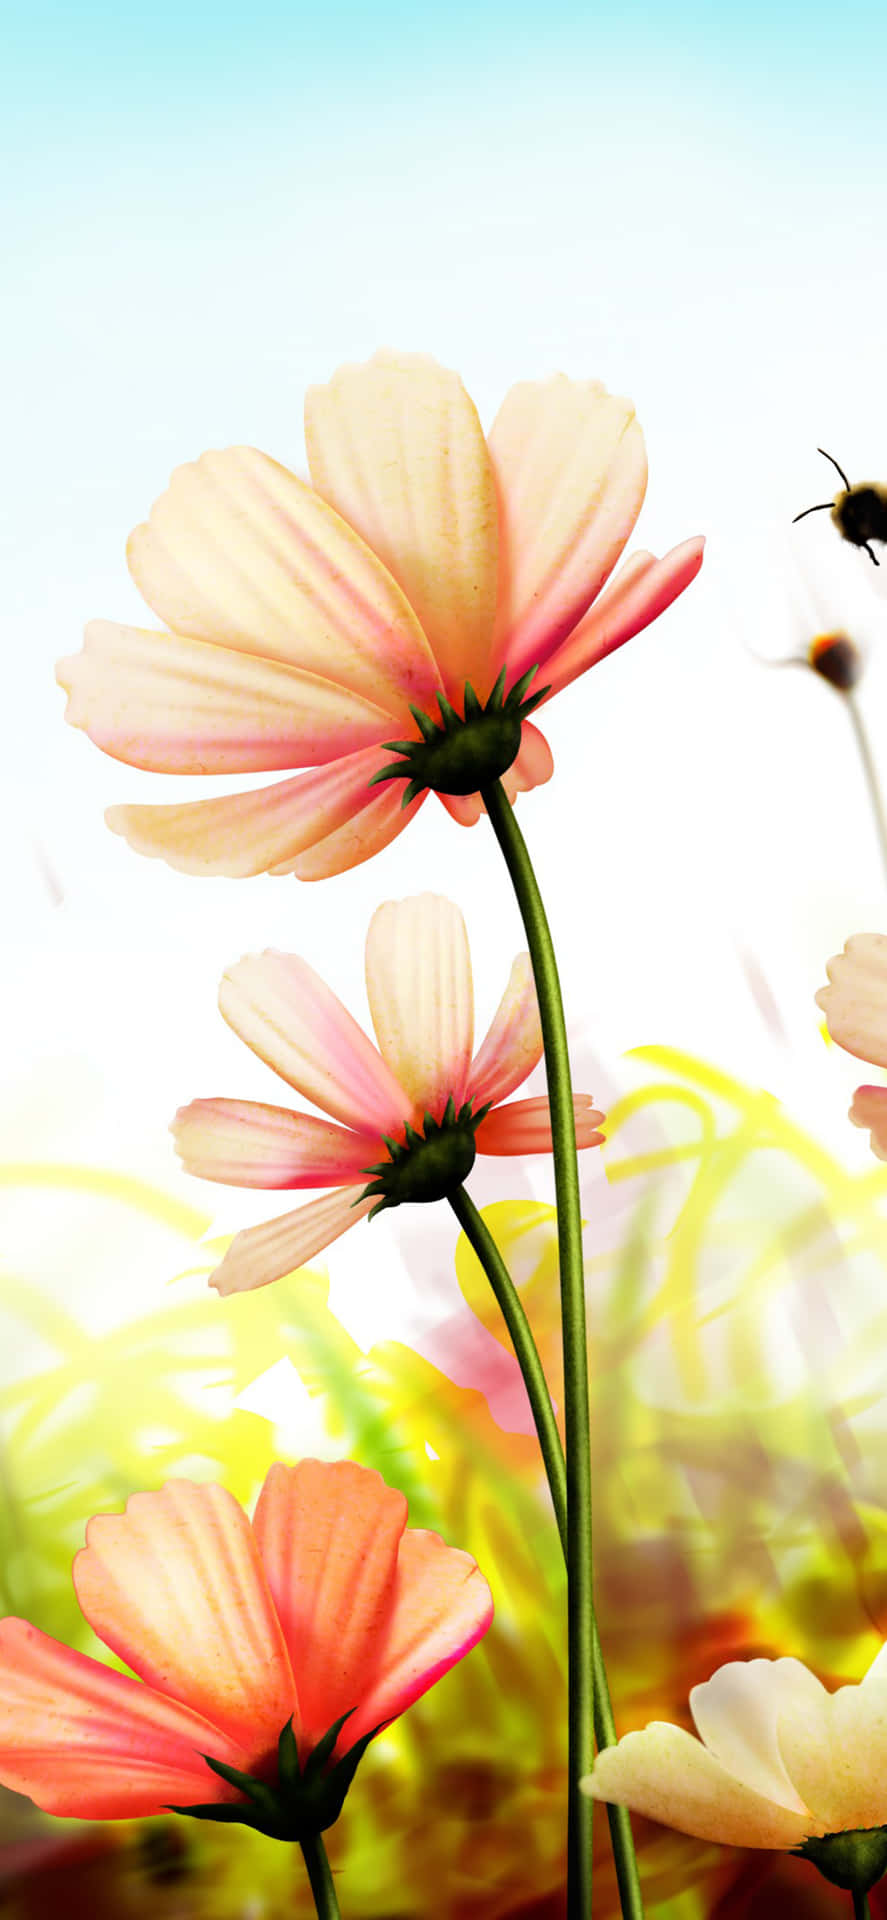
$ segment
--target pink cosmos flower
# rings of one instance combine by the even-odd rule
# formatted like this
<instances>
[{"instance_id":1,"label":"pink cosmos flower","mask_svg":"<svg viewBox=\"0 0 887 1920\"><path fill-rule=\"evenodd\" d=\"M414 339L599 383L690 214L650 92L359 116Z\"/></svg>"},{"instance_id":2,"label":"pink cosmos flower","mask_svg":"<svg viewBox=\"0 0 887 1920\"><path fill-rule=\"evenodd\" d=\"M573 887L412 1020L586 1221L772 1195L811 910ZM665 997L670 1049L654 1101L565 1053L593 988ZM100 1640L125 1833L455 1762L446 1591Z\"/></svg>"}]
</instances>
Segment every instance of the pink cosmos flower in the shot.
<instances>
[{"instance_id":1,"label":"pink cosmos flower","mask_svg":"<svg viewBox=\"0 0 887 1920\"><path fill-rule=\"evenodd\" d=\"M19 1618L0 1621L0 1781L56 1815L105 1820L158 1814L170 1806L236 1802L244 1796L207 1767L204 1755L276 1785L278 1738L291 1716L301 1763L339 1716L354 1708L338 1738L337 1756L404 1711L476 1644L490 1625L493 1609L489 1588L470 1554L447 1546L434 1532L406 1528L407 1502L376 1473L349 1462L303 1461L294 1467L275 1463L265 1479L252 1522L222 1486L176 1481L129 1498L124 1514L94 1517L72 1570L78 1601L93 1631L139 1676L136 1680L66 1647Z\"/></svg>"},{"instance_id":2,"label":"pink cosmos flower","mask_svg":"<svg viewBox=\"0 0 887 1920\"><path fill-rule=\"evenodd\" d=\"M204 1178L246 1187L285 1189L329 1187L333 1192L264 1225L237 1234L211 1282L223 1294L260 1287L303 1265L378 1204L443 1198L469 1171L476 1152L497 1155L551 1152L552 1143L546 1098L502 1104L542 1058L542 1034L529 954L518 955L494 1021L474 1058L472 973L465 925L459 909L443 897L428 894L380 906L369 925L365 958L367 989L378 1050L311 966L296 956L271 951L242 959L224 974L218 999L223 1016L242 1040L300 1094L341 1124L263 1103L220 1098L198 1099L178 1112L172 1129L186 1169ZM601 1113L581 1094L574 1101L579 1146L599 1145ZM383 1162L381 1183L372 1169Z\"/></svg>"},{"instance_id":3,"label":"pink cosmos flower","mask_svg":"<svg viewBox=\"0 0 887 1920\"><path fill-rule=\"evenodd\" d=\"M871 933L854 935L846 942L843 954L833 957L826 965L830 984L816 992L816 1002L826 1016L826 1023L832 1039L853 1056L880 1067L887 1067L887 935ZM854 1125L870 1130L870 1145L876 1157L887 1161L887 1087L863 1085L856 1090L849 1116Z\"/></svg>"},{"instance_id":4,"label":"pink cosmos flower","mask_svg":"<svg viewBox=\"0 0 887 1920\"><path fill-rule=\"evenodd\" d=\"M457 376L427 358L383 352L307 393L306 438L312 487L251 447L211 452L181 470L127 546L130 572L149 606L172 631L162 633L100 620L89 625L82 654L59 663L59 679L70 695L66 717L113 757L152 772L234 774L308 767L315 771L258 790L170 806L121 806L110 809L107 823L137 850L188 872L242 876L268 871L318 880L361 863L393 840L425 800L424 790L405 807L402 779L372 785L373 776L394 763L383 742L422 738L411 707L438 719L438 694L464 714L466 681L485 702L503 670L507 692L533 667L548 699L660 615L694 578L702 561L702 540L688 540L660 560L638 551L604 589L637 519L646 486L645 445L631 405L594 382L559 377L510 389L486 441L475 409ZM544 735L527 720L505 783L510 797L550 779L554 763ZM478 793L441 793L453 818L470 825L482 810Z\"/></svg>"}]
</instances>

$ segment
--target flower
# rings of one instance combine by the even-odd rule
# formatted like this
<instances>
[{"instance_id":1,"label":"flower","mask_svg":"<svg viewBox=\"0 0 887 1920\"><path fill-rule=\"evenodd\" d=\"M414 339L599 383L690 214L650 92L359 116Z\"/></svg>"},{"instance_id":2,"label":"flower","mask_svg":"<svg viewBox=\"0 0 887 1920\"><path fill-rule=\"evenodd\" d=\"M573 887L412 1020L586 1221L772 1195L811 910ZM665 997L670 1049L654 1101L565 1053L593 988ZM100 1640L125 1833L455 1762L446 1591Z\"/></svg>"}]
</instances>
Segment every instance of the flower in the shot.
<instances>
[{"instance_id":1,"label":"flower","mask_svg":"<svg viewBox=\"0 0 887 1920\"><path fill-rule=\"evenodd\" d=\"M171 1128L186 1169L202 1178L248 1187L279 1189L331 1187L332 1194L236 1236L211 1282L222 1294L258 1287L295 1270L376 1207L443 1198L466 1178L477 1151L498 1156L552 1151L547 1099L543 1097L501 1105L543 1056L542 1034L529 954L518 955L492 1025L473 1059L473 988L466 929L459 908L442 897L426 894L377 908L368 930L365 958L367 990L379 1051L313 969L297 956L272 951L242 959L222 976L220 1012L241 1039L298 1092L342 1125L262 1103L219 1098L199 1099L179 1110ZM581 1094L574 1102L579 1146L599 1145L601 1113Z\"/></svg>"},{"instance_id":2,"label":"flower","mask_svg":"<svg viewBox=\"0 0 887 1920\"><path fill-rule=\"evenodd\" d=\"M887 1646L881 1650L861 1682L830 1693L807 1667L793 1657L729 1662L690 1692L690 1706L701 1740L681 1727L657 1721L601 1751L582 1786L593 1798L615 1802L700 1839L749 1848L801 1849L832 1879L827 1867L846 1853L849 1837L887 1824Z\"/></svg>"},{"instance_id":3,"label":"flower","mask_svg":"<svg viewBox=\"0 0 887 1920\"><path fill-rule=\"evenodd\" d=\"M373 784L393 764L383 746L397 733L416 744L442 699L463 715L468 681L484 702L543 667L547 699L650 623L686 588L701 565L702 541L688 540L660 560L637 552L601 594L637 519L646 485L645 446L631 406L594 382L556 378L511 389L486 441L475 409L457 376L427 358L383 352L364 365L345 367L306 399L306 438L312 487L251 447L211 452L181 470L127 546L130 572L149 606L173 631L158 632L102 621L89 624L82 653L59 664L58 677L70 695L66 718L118 760L156 772L228 774L310 767L315 771L259 790L184 804L111 808L107 823L137 850L188 872L242 876L268 871L317 880L370 858L400 832L425 798L424 790L404 808L401 778ZM554 763L543 735L526 720L515 729L506 783L510 797L549 779ZM470 825L481 813L480 797L462 784L440 794L454 818Z\"/></svg>"},{"instance_id":4,"label":"flower","mask_svg":"<svg viewBox=\"0 0 887 1920\"><path fill-rule=\"evenodd\" d=\"M854 935L845 944L844 953L833 957L826 965L830 984L816 992L815 1001L825 1014L828 1030L833 1040L852 1055L875 1065L887 1068L887 935L871 933ZM865 1084L856 1090L849 1116L854 1125L869 1129L871 1149L878 1158L887 1161L887 1088Z\"/></svg>"},{"instance_id":5,"label":"flower","mask_svg":"<svg viewBox=\"0 0 887 1920\"><path fill-rule=\"evenodd\" d=\"M341 1715L350 1713L334 1747L339 1757L403 1712L477 1643L489 1626L493 1612L490 1591L473 1558L429 1531L406 1528L407 1501L375 1472L350 1462L304 1460L293 1466L275 1463L266 1476L251 1523L234 1497L219 1485L176 1480L129 1498L124 1515L101 1514L87 1525L87 1546L74 1557L73 1580L82 1612L100 1639L138 1675L137 1680L57 1642L21 1618L0 1621L0 1780L50 1813L88 1819L115 1819L156 1814L171 1806L250 1804L241 1791L206 1762L251 1774L275 1788L278 1744L290 1720L302 1764Z\"/></svg>"}]
</instances>

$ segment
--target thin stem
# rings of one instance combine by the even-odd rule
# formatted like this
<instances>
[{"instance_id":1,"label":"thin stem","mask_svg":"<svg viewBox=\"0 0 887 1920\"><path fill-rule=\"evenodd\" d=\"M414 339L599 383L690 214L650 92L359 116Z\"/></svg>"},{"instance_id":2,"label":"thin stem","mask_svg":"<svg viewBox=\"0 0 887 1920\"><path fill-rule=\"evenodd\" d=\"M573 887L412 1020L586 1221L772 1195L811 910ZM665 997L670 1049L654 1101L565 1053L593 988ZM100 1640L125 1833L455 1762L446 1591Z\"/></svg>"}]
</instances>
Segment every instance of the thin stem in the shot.
<instances>
[{"instance_id":1,"label":"thin stem","mask_svg":"<svg viewBox=\"0 0 887 1920\"><path fill-rule=\"evenodd\" d=\"M853 694L848 691L844 697L850 717L866 783L884 870L887 877L887 818L870 744L858 704Z\"/></svg>"},{"instance_id":2,"label":"thin stem","mask_svg":"<svg viewBox=\"0 0 887 1920\"><path fill-rule=\"evenodd\" d=\"M868 1898L866 1893L853 1890L854 1920L870 1920L870 1908Z\"/></svg>"},{"instance_id":3,"label":"thin stem","mask_svg":"<svg viewBox=\"0 0 887 1920\"><path fill-rule=\"evenodd\" d=\"M504 1320L524 1380L545 1469L565 1559L567 1552L567 1507L566 1474L563 1449L542 1363L519 1295L489 1228L464 1187L449 1196L450 1204L489 1281ZM607 1812L624 1920L643 1920L643 1907L628 1809L608 1803ZM593 1651L595 1686L595 1732L598 1748L616 1743L616 1731L596 1622L593 1618Z\"/></svg>"},{"instance_id":4,"label":"thin stem","mask_svg":"<svg viewBox=\"0 0 887 1920\"><path fill-rule=\"evenodd\" d=\"M567 1896L568 1920L590 1920L592 1887L592 1801L579 1790L579 1779L593 1767L597 1685L603 1663L596 1637L592 1577L590 1423L582 1233L572 1087L562 997L550 929L526 845L502 785L496 781L481 793L510 875L527 936L540 1011L551 1118L558 1228L564 1370L566 1457L569 1702L569 1750ZM627 1818L620 1838L620 1889L637 1887L637 1870Z\"/></svg>"},{"instance_id":5,"label":"thin stem","mask_svg":"<svg viewBox=\"0 0 887 1920\"><path fill-rule=\"evenodd\" d=\"M318 1834L300 1841L314 1899L318 1920L341 1920L340 1910L328 1858L322 1836Z\"/></svg>"}]
</instances>

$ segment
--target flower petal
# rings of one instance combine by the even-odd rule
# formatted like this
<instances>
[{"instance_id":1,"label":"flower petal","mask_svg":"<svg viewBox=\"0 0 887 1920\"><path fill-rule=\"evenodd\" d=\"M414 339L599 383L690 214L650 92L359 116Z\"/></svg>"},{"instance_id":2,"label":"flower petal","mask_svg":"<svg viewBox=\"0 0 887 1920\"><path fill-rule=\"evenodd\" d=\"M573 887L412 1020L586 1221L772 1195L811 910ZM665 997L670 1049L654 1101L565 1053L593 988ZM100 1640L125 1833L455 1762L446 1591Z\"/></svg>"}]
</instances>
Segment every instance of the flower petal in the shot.
<instances>
[{"instance_id":1,"label":"flower petal","mask_svg":"<svg viewBox=\"0 0 887 1920\"><path fill-rule=\"evenodd\" d=\"M760 1795L737 1780L703 1745L681 1727L653 1721L645 1730L632 1732L598 1754L592 1773L583 1779L580 1786L594 1798L618 1804L681 1831L716 1843L745 1847L787 1849L800 1844L816 1827L813 1821Z\"/></svg>"},{"instance_id":2,"label":"flower petal","mask_svg":"<svg viewBox=\"0 0 887 1920\"><path fill-rule=\"evenodd\" d=\"M243 1041L293 1088L332 1117L359 1131L394 1133L412 1116L412 1102L364 1032L313 968L297 956L271 951L246 957L227 969L220 984L219 1005L224 1018Z\"/></svg>"},{"instance_id":3,"label":"flower petal","mask_svg":"<svg viewBox=\"0 0 887 1920\"><path fill-rule=\"evenodd\" d=\"M402 714L410 701L425 704L440 683L426 640L399 587L353 529L302 481L255 448L234 447L208 453L177 471L146 522L132 533L127 550L130 572L149 606L176 631L248 654L259 654L323 676L382 705L390 715Z\"/></svg>"},{"instance_id":4,"label":"flower petal","mask_svg":"<svg viewBox=\"0 0 887 1920\"><path fill-rule=\"evenodd\" d=\"M549 1153L553 1151L548 1098L543 1096L514 1102L494 1108L480 1125L475 1136L478 1152L489 1155L520 1155L530 1153ZM576 1130L576 1144L579 1149L597 1146L603 1143L604 1135L597 1130L606 1116L594 1107L590 1095L574 1095L573 1101Z\"/></svg>"},{"instance_id":5,"label":"flower petal","mask_svg":"<svg viewBox=\"0 0 887 1920\"><path fill-rule=\"evenodd\" d=\"M563 645L545 667L545 680L552 687L547 701L585 671L640 632L666 610L692 582L702 565L704 541L701 537L686 540L659 560L648 554L633 554Z\"/></svg>"},{"instance_id":6,"label":"flower petal","mask_svg":"<svg viewBox=\"0 0 887 1920\"><path fill-rule=\"evenodd\" d=\"M114 759L155 772L201 774L262 771L327 762L383 740L391 719L376 703L326 679L279 663L170 633L159 633L96 620L86 628L83 652L59 663L56 677L70 694L65 716Z\"/></svg>"},{"instance_id":7,"label":"flower petal","mask_svg":"<svg viewBox=\"0 0 887 1920\"><path fill-rule=\"evenodd\" d=\"M393 789L374 790L375 797L358 813L353 813L344 824L324 838L315 842L287 866L272 868L273 872L280 873L292 870L300 880L311 881L335 876L363 863L390 844L406 827L427 798L426 789L404 808L403 791L396 783Z\"/></svg>"},{"instance_id":8,"label":"flower petal","mask_svg":"<svg viewBox=\"0 0 887 1920\"><path fill-rule=\"evenodd\" d=\"M477 413L459 378L428 357L380 352L366 364L342 367L328 384L309 390L305 406L305 432L312 480L319 494L356 529L400 585L422 625L450 696L461 696L465 680L485 671L492 636L497 594L498 515L492 466Z\"/></svg>"},{"instance_id":9,"label":"flower petal","mask_svg":"<svg viewBox=\"0 0 887 1920\"><path fill-rule=\"evenodd\" d=\"M49 1814L88 1819L114 1819L158 1815L170 1805L235 1800L239 1795L210 1770L201 1756L205 1753L245 1770L249 1756L244 1748L198 1714L131 1678L64 1646L21 1619L8 1618L0 1622L0 1781L11 1790L28 1795Z\"/></svg>"},{"instance_id":10,"label":"flower petal","mask_svg":"<svg viewBox=\"0 0 887 1920\"><path fill-rule=\"evenodd\" d=\"M810 1707L816 1711L828 1696L817 1678L797 1659L785 1658L727 1662L706 1682L691 1689L690 1706L698 1731L706 1746L732 1775L763 1796L802 1815L809 1811L792 1782L779 1747L776 1727L782 1713Z\"/></svg>"},{"instance_id":11,"label":"flower petal","mask_svg":"<svg viewBox=\"0 0 887 1920\"><path fill-rule=\"evenodd\" d=\"M823 1691L822 1700L798 1704L780 1714L778 1733L780 1748L789 1774L815 1815L820 1831L830 1832L846 1828L878 1826L887 1823L887 1684L882 1680L869 1678L864 1685L845 1686L832 1695Z\"/></svg>"},{"instance_id":12,"label":"flower petal","mask_svg":"<svg viewBox=\"0 0 887 1920\"><path fill-rule=\"evenodd\" d=\"M86 1547L74 1557L73 1580L82 1611L99 1637L151 1687L189 1706L242 1745L255 1763L275 1747L280 1731L297 1706L292 1671L249 1521L234 1497L218 1484L199 1485L172 1480L158 1491L135 1493L127 1502L125 1514L101 1514L88 1522Z\"/></svg>"},{"instance_id":13,"label":"flower petal","mask_svg":"<svg viewBox=\"0 0 887 1920\"><path fill-rule=\"evenodd\" d=\"M881 1160L887 1160L887 1088L864 1085L856 1090L848 1116L854 1125L870 1130L870 1144L872 1152Z\"/></svg>"},{"instance_id":14,"label":"flower petal","mask_svg":"<svg viewBox=\"0 0 887 1920\"><path fill-rule=\"evenodd\" d=\"M647 487L644 442L630 402L609 395L600 383L573 381L559 374L546 382L520 383L507 394L488 438L499 489L500 523L500 599L494 665L507 664L510 683L536 663L543 664L574 628L611 572L634 526Z\"/></svg>"},{"instance_id":15,"label":"flower petal","mask_svg":"<svg viewBox=\"0 0 887 1920\"><path fill-rule=\"evenodd\" d=\"M360 1200L365 1188L363 1184L340 1188L269 1222L241 1231L232 1241L222 1262L210 1277L210 1284L223 1296L242 1291L254 1290L295 1272L367 1214L375 1202L372 1197Z\"/></svg>"},{"instance_id":16,"label":"flower petal","mask_svg":"<svg viewBox=\"0 0 887 1920\"><path fill-rule=\"evenodd\" d=\"M377 748L369 748L287 781L254 791L201 801L162 806L128 805L109 808L104 818L112 831L120 833L134 850L149 857L159 857L178 870L200 874L243 877L265 872L285 873L294 869L300 856L345 828L369 848L362 858L376 850L365 825L367 812L377 807L380 788L367 785L370 778L387 761ZM425 795L404 812L402 824L406 825Z\"/></svg>"},{"instance_id":17,"label":"flower petal","mask_svg":"<svg viewBox=\"0 0 887 1920\"><path fill-rule=\"evenodd\" d=\"M407 1503L403 1494L388 1487L380 1474L347 1461L328 1463L308 1459L292 1467L272 1465L259 1497L253 1522L269 1584L298 1681L304 1743L310 1749L338 1716L360 1706L384 1643L394 1595L398 1548L407 1520ZM353 1745L356 1736L350 1719L341 1736L342 1751Z\"/></svg>"},{"instance_id":18,"label":"flower petal","mask_svg":"<svg viewBox=\"0 0 887 1920\"><path fill-rule=\"evenodd\" d=\"M420 1117L426 1110L439 1119L451 1094L458 1108L463 1102L473 1043L473 987L467 934L461 911L448 899L428 893L397 902L387 902L374 913L367 935L365 963L367 989L373 1025L384 1061L411 1098Z\"/></svg>"},{"instance_id":19,"label":"flower petal","mask_svg":"<svg viewBox=\"0 0 887 1920\"><path fill-rule=\"evenodd\" d=\"M815 1001L824 1012L830 1036L849 1053L872 1064L887 1067L887 935L863 932L846 941L843 954L834 957L826 964L830 985L817 991Z\"/></svg>"},{"instance_id":20,"label":"flower petal","mask_svg":"<svg viewBox=\"0 0 887 1920\"><path fill-rule=\"evenodd\" d=\"M178 1111L170 1128L186 1171L204 1179L250 1188L285 1189L350 1184L380 1155L381 1143L377 1135L355 1133L309 1115L262 1103L221 1098L197 1099Z\"/></svg>"},{"instance_id":21,"label":"flower petal","mask_svg":"<svg viewBox=\"0 0 887 1920\"><path fill-rule=\"evenodd\" d=\"M543 1045L541 1023L529 954L520 954L514 961L507 987L490 1027L471 1065L468 1090L474 1106L498 1103L524 1081L542 1057Z\"/></svg>"},{"instance_id":22,"label":"flower petal","mask_svg":"<svg viewBox=\"0 0 887 1920\"><path fill-rule=\"evenodd\" d=\"M384 1639L380 1636L375 1659L368 1671L361 1704L347 1727L343 1747L404 1712L478 1642L491 1625L494 1605L487 1581L469 1553L450 1547L434 1532L409 1528L401 1539L390 1617Z\"/></svg>"}]
</instances>

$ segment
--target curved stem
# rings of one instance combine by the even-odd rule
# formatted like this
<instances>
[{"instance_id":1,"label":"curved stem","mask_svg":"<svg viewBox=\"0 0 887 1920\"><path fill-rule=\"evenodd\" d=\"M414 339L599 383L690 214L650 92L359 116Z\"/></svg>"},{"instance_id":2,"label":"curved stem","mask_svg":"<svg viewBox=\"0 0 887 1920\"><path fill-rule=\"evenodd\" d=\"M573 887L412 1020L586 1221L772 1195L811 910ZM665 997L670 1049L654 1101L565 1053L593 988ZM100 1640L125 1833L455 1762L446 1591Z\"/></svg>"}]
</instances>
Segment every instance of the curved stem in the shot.
<instances>
[{"instance_id":1,"label":"curved stem","mask_svg":"<svg viewBox=\"0 0 887 1920\"><path fill-rule=\"evenodd\" d=\"M310 1882L318 1920L341 1920L340 1910L328 1858L322 1836L318 1834L300 1842Z\"/></svg>"},{"instance_id":2,"label":"curved stem","mask_svg":"<svg viewBox=\"0 0 887 1920\"><path fill-rule=\"evenodd\" d=\"M884 870L887 876L887 819L882 796L869 740L856 699L850 691L844 697L850 717L866 783Z\"/></svg>"},{"instance_id":3,"label":"curved stem","mask_svg":"<svg viewBox=\"0 0 887 1920\"><path fill-rule=\"evenodd\" d=\"M854 1920L870 1920L870 1909L867 1894L853 1891Z\"/></svg>"},{"instance_id":4,"label":"curved stem","mask_svg":"<svg viewBox=\"0 0 887 1920\"><path fill-rule=\"evenodd\" d=\"M562 1444L542 1364L522 1302L489 1228L464 1187L449 1196L450 1204L489 1281L504 1320L525 1383L565 1558L567 1554L567 1506L566 1471ZM643 1908L628 1809L607 1803L607 1812L624 1920L643 1920ZM593 1618L593 1652L595 1687L595 1732L598 1748L616 1743L616 1731L596 1623Z\"/></svg>"},{"instance_id":5,"label":"curved stem","mask_svg":"<svg viewBox=\"0 0 887 1920\"><path fill-rule=\"evenodd\" d=\"M579 1790L579 1780L593 1766L596 1681L603 1664L596 1638L592 1577L590 1425L582 1233L572 1088L562 997L550 929L526 845L502 785L498 781L483 789L482 796L510 875L527 936L540 1011L551 1119L558 1226L564 1370L566 1457L569 1697L569 1775L567 1920L590 1920L592 1881L592 1801ZM628 1847L620 1855L626 1884L637 1883L633 1846L627 1821Z\"/></svg>"}]
</instances>

